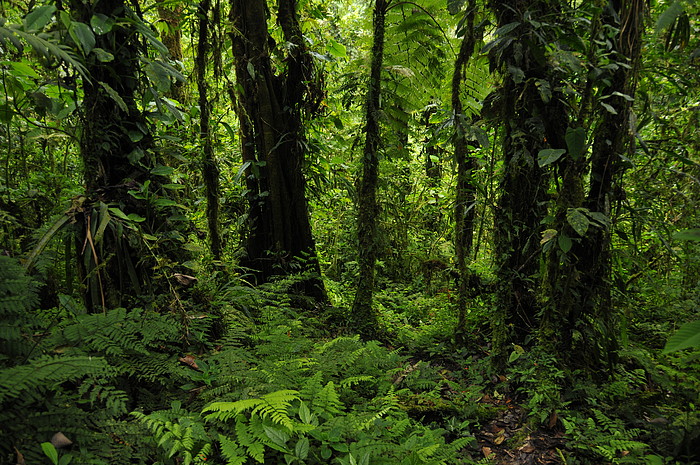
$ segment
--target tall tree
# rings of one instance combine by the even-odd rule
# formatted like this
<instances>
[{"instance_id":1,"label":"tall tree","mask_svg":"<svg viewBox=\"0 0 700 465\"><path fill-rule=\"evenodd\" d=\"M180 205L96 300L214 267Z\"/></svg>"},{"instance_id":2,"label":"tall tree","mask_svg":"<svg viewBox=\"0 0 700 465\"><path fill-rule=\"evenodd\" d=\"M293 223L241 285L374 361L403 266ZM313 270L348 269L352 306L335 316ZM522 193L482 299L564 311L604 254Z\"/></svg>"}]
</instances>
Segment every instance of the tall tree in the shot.
<instances>
[{"instance_id":1,"label":"tall tree","mask_svg":"<svg viewBox=\"0 0 700 465\"><path fill-rule=\"evenodd\" d=\"M600 214L606 220L597 228L592 228L583 236L578 253L579 265L581 272L578 292L581 306L585 306L588 321L600 327L598 344L591 342L588 353L597 355L589 363L594 365L613 356L617 337L613 328L614 318L611 299L612 259L612 250L610 230L611 205L623 196L620 184L625 166L625 154L630 155L634 152L635 131L632 110L639 67L644 16L646 2L639 0L616 0L609 3L602 16L603 28L615 31L612 52L617 65L608 78L601 81L606 83L601 89L601 95L609 98L606 105L600 105L600 118L595 130L591 157L590 180L584 204L588 211Z\"/></svg>"},{"instance_id":2,"label":"tall tree","mask_svg":"<svg viewBox=\"0 0 700 465\"><path fill-rule=\"evenodd\" d=\"M268 31L268 19L267 2L263 0L232 0L230 13L233 26L231 37L238 85L237 110L240 124L241 148L245 169L249 205L247 237L245 243L246 255L240 264L254 271L259 281L265 281L276 275L286 274L299 269L312 273L303 283L303 293L324 302L326 297L320 275L310 223L305 188L306 184L302 170L305 152L303 121L317 112L323 96L320 77L315 68L299 24L296 0L279 0L277 6L277 19L288 47L278 47ZM276 63L279 73L273 71L272 52L285 55L283 62Z\"/></svg>"},{"instance_id":3,"label":"tall tree","mask_svg":"<svg viewBox=\"0 0 700 465\"><path fill-rule=\"evenodd\" d=\"M541 151L562 147L568 118L562 100L555 94L557 87L551 68L546 58L546 47L554 41L560 6L560 2L553 0L520 0L510 3L493 1L490 5L498 24L497 38L488 46L492 67L501 70L502 84L489 99L503 128L502 150L504 155L504 170L495 217L495 257L497 268L499 311L493 319L494 349L497 355L502 355L511 343L521 344L538 326L540 308L538 298L540 263L540 240L541 222L546 214L548 179L547 174L537 161ZM503 363L503 357L496 357L497 363Z\"/></svg>"},{"instance_id":4,"label":"tall tree","mask_svg":"<svg viewBox=\"0 0 700 465\"><path fill-rule=\"evenodd\" d=\"M474 178L474 172L476 168L476 160L470 153L469 144L477 145L477 142L472 142L469 136L468 117L465 113L461 94L463 90L466 68L474 52L477 40L481 40L474 23L476 12L476 1L470 1L467 7L466 25L458 54L455 61L451 84L451 103L454 121L454 156L457 166L457 180L455 202L455 252L456 260L458 297L457 301L458 317L457 333L461 334L465 331L467 302L469 297L471 277L468 266L468 262L472 247L474 232L476 189Z\"/></svg>"},{"instance_id":5,"label":"tall tree","mask_svg":"<svg viewBox=\"0 0 700 465\"><path fill-rule=\"evenodd\" d=\"M87 304L92 308L120 306L123 296L141 294L149 281L150 263L126 240L117 232L104 234L104 224L109 220L108 205L112 205L139 217L153 220L152 211L144 200L129 194L130 190L150 189L150 170L154 165L151 134L143 114L138 108L136 91L139 85L139 62L141 55L138 45L135 25L136 19L123 0L100 0L89 2L74 0L70 5L73 21L69 28L76 45L85 57L85 65L89 79L83 79L83 124L80 141L80 152L83 160L86 195L84 201L73 205L80 225L77 247L86 260L80 261L80 274L87 287ZM112 55L106 57L90 52L97 49ZM96 33L90 28L91 20Z\"/></svg>"},{"instance_id":6,"label":"tall tree","mask_svg":"<svg viewBox=\"0 0 700 465\"><path fill-rule=\"evenodd\" d=\"M211 252L215 260L220 260L223 246L219 226L219 197L220 193L219 176L219 168L215 158L212 137L210 128L211 104L209 97L209 87L207 83L207 59L210 53L209 47L210 39L210 14L211 4L210 0L204 0L200 3L196 67L197 85L199 97L200 117L200 138L202 145L202 163L207 203L206 212Z\"/></svg>"},{"instance_id":7,"label":"tall tree","mask_svg":"<svg viewBox=\"0 0 700 465\"><path fill-rule=\"evenodd\" d=\"M373 307L373 296L375 284L375 264L377 257L377 216L379 211L377 201L377 192L380 140L380 123L379 119L380 105L382 65L384 56L384 41L386 22L386 16L390 2L386 0L376 0L374 5L373 20L373 44L371 52L370 80L365 102L365 124L364 128L365 136L358 201L358 251L359 273L352 310L352 321L361 334L370 337L376 333L377 317Z\"/></svg>"}]
</instances>

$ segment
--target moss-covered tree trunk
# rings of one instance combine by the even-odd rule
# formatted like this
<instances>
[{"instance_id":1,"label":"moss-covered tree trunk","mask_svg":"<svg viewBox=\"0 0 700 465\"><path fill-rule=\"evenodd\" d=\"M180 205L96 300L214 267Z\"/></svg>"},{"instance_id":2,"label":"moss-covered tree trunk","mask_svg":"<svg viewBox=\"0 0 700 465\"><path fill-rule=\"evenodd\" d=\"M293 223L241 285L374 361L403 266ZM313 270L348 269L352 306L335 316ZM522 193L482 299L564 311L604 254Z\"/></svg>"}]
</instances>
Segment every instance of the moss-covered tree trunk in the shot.
<instances>
[{"instance_id":1,"label":"moss-covered tree trunk","mask_svg":"<svg viewBox=\"0 0 700 465\"><path fill-rule=\"evenodd\" d=\"M385 24L388 5L387 0L376 0L374 5L373 22L373 44L371 54L370 79L365 104L365 140L362 161L362 172L360 180L358 203L358 254L359 272L351 318L355 329L365 337L371 337L377 334L377 317L373 307L373 295L375 284L375 264L377 257L377 220L378 212L377 195L380 137L380 124L379 119L381 87L381 77L384 49Z\"/></svg>"},{"instance_id":2,"label":"moss-covered tree trunk","mask_svg":"<svg viewBox=\"0 0 700 465\"><path fill-rule=\"evenodd\" d=\"M172 59L178 62L183 62L182 41L182 30L183 4L165 0L157 0L157 8L160 21L166 24L160 36L163 44L168 50ZM186 101L186 90L183 81L177 81L173 83L168 95L180 102Z\"/></svg>"},{"instance_id":3,"label":"moss-covered tree trunk","mask_svg":"<svg viewBox=\"0 0 700 465\"><path fill-rule=\"evenodd\" d=\"M489 2L500 28L502 41L490 51L491 66L502 70L503 81L492 100L503 128L504 174L499 187L500 193L495 213L495 255L498 284L498 308L492 319L494 360L498 366L504 364L504 356L513 343L522 345L526 337L538 329L540 308L538 297L540 278L542 220L547 212L548 175L538 164L538 155L541 150L560 147L566 129L566 116L556 98L551 97L556 85L550 82L552 71L545 55L545 49L552 33L547 24L537 23L536 18L551 17L560 9L559 2L551 0L518 0L514 2Z\"/></svg>"},{"instance_id":4,"label":"moss-covered tree trunk","mask_svg":"<svg viewBox=\"0 0 700 465\"><path fill-rule=\"evenodd\" d=\"M220 172L215 157L210 128L211 104L209 100L209 87L207 81L207 59L210 53L209 40L209 14L211 1L204 0L200 3L196 67L197 85L199 96L200 118L200 139L202 146L202 172L205 184L206 200L206 213L209 236L210 247L214 260L220 260L223 246L219 228L219 176Z\"/></svg>"},{"instance_id":5,"label":"moss-covered tree trunk","mask_svg":"<svg viewBox=\"0 0 700 465\"><path fill-rule=\"evenodd\" d=\"M98 0L94 2L74 1L70 3L72 18L88 26L93 15L102 15L116 22L105 34L95 34L95 46L113 54L114 60L100 61L92 53L86 57L86 69L90 80L83 79L82 127L80 149L83 162L86 193L84 201L75 204L73 209L79 222L77 241L79 273L86 290L86 305L93 310L121 305L123 297L139 295L148 287L152 264L123 236L109 229L101 231L100 225L109 218L109 211L100 205L116 206L126 213L133 213L147 219L154 219L146 201L130 195L128 191L138 191L150 182L149 169L155 165L151 151L152 139L146 121L136 102L140 53L138 48L136 31L132 21L122 20L132 17L123 0Z\"/></svg>"},{"instance_id":6,"label":"moss-covered tree trunk","mask_svg":"<svg viewBox=\"0 0 700 465\"><path fill-rule=\"evenodd\" d=\"M641 48L641 41L646 3L641 0L618 0L610 3L610 8L604 11L602 18L604 27L614 27L618 32L613 45L617 62L622 62L608 79L609 85L603 87L601 94L612 96L605 102L612 107L613 111L600 108L601 116L595 131L591 158L590 181L584 205L590 212L598 212L611 219L611 204L623 197L621 181L625 163L623 158L625 154L631 155L634 151L635 142L632 113L632 103L635 93ZM617 341L611 297L611 282L612 276L610 223L603 228L591 228L583 238L579 255L581 302L587 304L589 311L588 320L599 327L600 338L596 345L598 360L611 359L617 346Z\"/></svg>"},{"instance_id":7,"label":"moss-covered tree trunk","mask_svg":"<svg viewBox=\"0 0 700 465\"><path fill-rule=\"evenodd\" d=\"M455 244L456 266L458 274L457 281L458 294L457 305L458 318L457 333L460 337L464 334L466 322L466 308L470 293L470 272L468 266L468 261L473 244L476 194L476 188L473 177L476 166L476 162L469 150L469 141L467 137L466 118L461 97L465 69L474 51L477 38L474 26L474 20L476 12L474 2L470 2L467 14L467 22L465 32L454 67L451 86L451 101L454 118L454 158L457 164L457 180L455 204Z\"/></svg>"},{"instance_id":8,"label":"moss-covered tree trunk","mask_svg":"<svg viewBox=\"0 0 700 465\"><path fill-rule=\"evenodd\" d=\"M269 36L267 6L265 0L231 0L232 40L237 82L240 90L237 96L237 111L240 123L241 144L249 199L248 226L245 243L245 255L240 264L252 270L261 283L275 276L298 271L308 272L301 283L302 293L324 303L327 299L320 275L309 218L308 205L305 195L305 179L302 172L305 145L302 116L314 116L323 96L312 60L301 33L294 0L279 0L277 17L286 42L293 45L286 48L286 68L275 75L272 68L271 55L274 40Z\"/></svg>"}]
</instances>

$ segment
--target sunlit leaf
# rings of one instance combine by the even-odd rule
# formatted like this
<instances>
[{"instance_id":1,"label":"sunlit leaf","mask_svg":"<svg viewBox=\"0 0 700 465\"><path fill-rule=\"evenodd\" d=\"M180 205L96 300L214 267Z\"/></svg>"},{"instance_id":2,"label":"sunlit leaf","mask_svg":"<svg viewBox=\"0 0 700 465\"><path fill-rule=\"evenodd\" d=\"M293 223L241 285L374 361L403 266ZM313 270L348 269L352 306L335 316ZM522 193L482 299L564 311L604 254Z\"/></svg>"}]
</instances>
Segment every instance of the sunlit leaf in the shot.
<instances>
[{"instance_id":1,"label":"sunlit leaf","mask_svg":"<svg viewBox=\"0 0 700 465\"><path fill-rule=\"evenodd\" d=\"M69 33L73 39L86 56L94 48L96 41L94 34L87 24L80 22L72 22L69 29Z\"/></svg>"},{"instance_id":2,"label":"sunlit leaf","mask_svg":"<svg viewBox=\"0 0 700 465\"><path fill-rule=\"evenodd\" d=\"M542 245L548 242L554 238L558 234L557 230L553 229L548 229L542 232L542 238L540 242L541 246Z\"/></svg>"},{"instance_id":3,"label":"sunlit leaf","mask_svg":"<svg viewBox=\"0 0 700 465\"><path fill-rule=\"evenodd\" d=\"M347 51L345 46L332 39L327 48L329 54L337 58L343 58L347 56Z\"/></svg>"},{"instance_id":4,"label":"sunlit leaf","mask_svg":"<svg viewBox=\"0 0 700 465\"><path fill-rule=\"evenodd\" d=\"M689 348L700 348L700 320L697 320L690 322L683 325L669 338L664 348L664 353L668 353Z\"/></svg>"},{"instance_id":5,"label":"sunlit leaf","mask_svg":"<svg viewBox=\"0 0 700 465\"><path fill-rule=\"evenodd\" d=\"M688 229L686 230L679 231L673 234L673 238L677 240L700 241L700 229Z\"/></svg>"},{"instance_id":6,"label":"sunlit leaf","mask_svg":"<svg viewBox=\"0 0 700 465\"><path fill-rule=\"evenodd\" d=\"M107 16L103 14L96 14L91 17L90 24L92 26L93 30L96 34L101 35L107 33L111 31L115 23L114 19Z\"/></svg>"},{"instance_id":7,"label":"sunlit leaf","mask_svg":"<svg viewBox=\"0 0 700 465\"><path fill-rule=\"evenodd\" d=\"M48 24L56 10L56 6L52 5L41 5L36 8L26 15L23 21L24 29L27 32L36 32L41 30Z\"/></svg>"}]
</instances>

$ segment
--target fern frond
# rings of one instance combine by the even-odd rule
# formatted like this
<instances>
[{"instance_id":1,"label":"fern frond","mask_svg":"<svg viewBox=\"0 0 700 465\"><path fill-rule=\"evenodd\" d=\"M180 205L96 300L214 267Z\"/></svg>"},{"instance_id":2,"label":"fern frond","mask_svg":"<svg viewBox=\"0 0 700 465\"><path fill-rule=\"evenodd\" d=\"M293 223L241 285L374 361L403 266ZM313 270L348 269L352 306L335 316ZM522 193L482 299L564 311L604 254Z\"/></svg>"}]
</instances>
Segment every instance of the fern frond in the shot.
<instances>
[{"instance_id":1,"label":"fern frond","mask_svg":"<svg viewBox=\"0 0 700 465\"><path fill-rule=\"evenodd\" d=\"M27 364L0 370L0 404L7 400L21 396L28 391L35 391L42 388L55 386L64 382L76 380L85 377L105 377L114 371L103 358L97 357L67 356L59 356L53 357L45 356L31 361Z\"/></svg>"}]
</instances>

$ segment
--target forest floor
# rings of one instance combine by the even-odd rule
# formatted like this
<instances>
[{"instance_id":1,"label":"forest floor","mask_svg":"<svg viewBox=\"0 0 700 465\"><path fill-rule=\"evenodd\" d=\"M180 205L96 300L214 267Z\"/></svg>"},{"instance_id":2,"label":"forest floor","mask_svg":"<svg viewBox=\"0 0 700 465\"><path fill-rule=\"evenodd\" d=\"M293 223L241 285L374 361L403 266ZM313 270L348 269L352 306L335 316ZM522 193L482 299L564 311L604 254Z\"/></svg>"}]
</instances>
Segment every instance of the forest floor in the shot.
<instances>
[{"instance_id":1,"label":"forest floor","mask_svg":"<svg viewBox=\"0 0 700 465\"><path fill-rule=\"evenodd\" d=\"M500 465L539 465L562 464L560 451L564 444L563 432L557 426L556 415L553 415L551 420L554 425L548 430L531 430L526 421L526 414L523 408L513 403L511 399L497 400L485 395L480 402L491 403L495 406L501 406L506 407L476 435L480 449L485 458L490 458Z\"/></svg>"}]
</instances>

